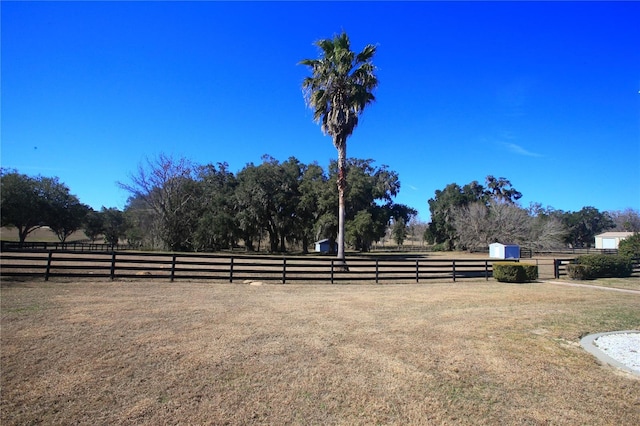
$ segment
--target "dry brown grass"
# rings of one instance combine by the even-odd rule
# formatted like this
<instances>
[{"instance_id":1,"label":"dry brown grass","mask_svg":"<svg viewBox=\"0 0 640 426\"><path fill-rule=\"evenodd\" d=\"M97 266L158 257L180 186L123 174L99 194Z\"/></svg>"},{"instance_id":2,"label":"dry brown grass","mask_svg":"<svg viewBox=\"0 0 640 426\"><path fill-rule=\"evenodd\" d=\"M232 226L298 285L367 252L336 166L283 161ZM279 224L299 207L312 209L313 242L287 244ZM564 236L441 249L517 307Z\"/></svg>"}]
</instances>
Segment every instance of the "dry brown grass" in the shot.
<instances>
[{"instance_id":1,"label":"dry brown grass","mask_svg":"<svg viewBox=\"0 0 640 426\"><path fill-rule=\"evenodd\" d=\"M35 230L28 235L26 239L27 242L59 242L58 237L48 227L44 227ZM11 227L0 227L0 238L4 241L19 241L19 237L17 228ZM86 240L88 238L83 231L80 230L73 233L67 238L67 242Z\"/></svg>"},{"instance_id":2,"label":"dry brown grass","mask_svg":"<svg viewBox=\"0 0 640 426\"><path fill-rule=\"evenodd\" d=\"M576 283L586 285L593 285L597 286L615 288L633 290L640 291L640 277L633 277L629 278L600 278L596 280L571 280L566 277L563 281L572 283Z\"/></svg>"},{"instance_id":3,"label":"dry brown grass","mask_svg":"<svg viewBox=\"0 0 640 426\"><path fill-rule=\"evenodd\" d=\"M578 346L580 336L596 332L640 328L640 295L545 284L508 285L488 281L411 285L239 285L192 282L3 282L1 297L1 424L329 424L576 424L631 425L640 423L640 379L602 365Z\"/></svg>"}]
</instances>

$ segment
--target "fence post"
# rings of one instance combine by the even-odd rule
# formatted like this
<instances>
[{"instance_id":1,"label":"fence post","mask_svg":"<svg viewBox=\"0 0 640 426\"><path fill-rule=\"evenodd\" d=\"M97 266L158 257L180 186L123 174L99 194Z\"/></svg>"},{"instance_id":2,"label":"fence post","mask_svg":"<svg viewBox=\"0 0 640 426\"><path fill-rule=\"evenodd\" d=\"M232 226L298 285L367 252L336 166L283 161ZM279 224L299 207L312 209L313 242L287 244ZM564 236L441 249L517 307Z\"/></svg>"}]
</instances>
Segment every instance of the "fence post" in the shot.
<instances>
[{"instance_id":1,"label":"fence post","mask_svg":"<svg viewBox=\"0 0 640 426\"><path fill-rule=\"evenodd\" d=\"M553 260L554 264L554 278L557 279L560 277L559 274L559 267L560 261L557 259L555 259Z\"/></svg>"},{"instance_id":2,"label":"fence post","mask_svg":"<svg viewBox=\"0 0 640 426\"><path fill-rule=\"evenodd\" d=\"M489 277L488 266L488 262L489 261L485 260L485 278L487 282Z\"/></svg>"},{"instance_id":3,"label":"fence post","mask_svg":"<svg viewBox=\"0 0 640 426\"><path fill-rule=\"evenodd\" d=\"M376 284L378 284L379 276L379 262L377 258L375 261L375 280Z\"/></svg>"},{"instance_id":4,"label":"fence post","mask_svg":"<svg viewBox=\"0 0 640 426\"><path fill-rule=\"evenodd\" d=\"M175 273L176 259L176 254L173 254L172 258L171 271L170 278L170 282L174 282Z\"/></svg>"},{"instance_id":5,"label":"fence post","mask_svg":"<svg viewBox=\"0 0 640 426\"><path fill-rule=\"evenodd\" d=\"M233 283L233 275L234 263L234 259L232 255L230 258L230 269L229 282L232 283Z\"/></svg>"},{"instance_id":6,"label":"fence post","mask_svg":"<svg viewBox=\"0 0 640 426\"><path fill-rule=\"evenodd\" d=\"M330 280L331 284L335 283L334 282L334 260L331 260Z\"/></svg>"},{"instance_id":7,"label":"fence post","mask_svg":"<svg viewBox=\"0 0 640 426\"><path fill-rule=\"evenodd\" d=\"M417 258L416 263L416 283L419 283L419 261Z\"/></svg>"},{"instance_id":8,"label":"fence post","mask_svg":"<svg viewBox=\"0 0 640 426\"><path fill-rule=\"evenodd\" d=\"M456 273L455 260L452 260L452 268L453 282L456 282Z\"/></svg>"},{"instance_id":9,"label":"fence post","mask_svg":"<svg viewBox=\"0 0 640 426\"><path fill-rule=\"evenodd\" d=\"M283 265L282 280L282 284L286 284L286 257L283 257Z\"/></svg>"},{"instance_id":10,"label":"fence post","mask_svg":"<svg viewBox=\"0 0 640 426\"><path fill-rule=\"evenodd\" d=\"M110 279L113 280L115 279L115 267L116 257L116 253L114 250L112 253L112 257L110 273Z\"/></svg>"},{"instance_id":11,"label":"fence post","mask_svg":"<svg viewBox=\"0 0 640 426\"><path fill-rule=\"evenodd\" d=\"M52 257L53 251L51 250L50 249L48 253L48 257L45 275L45 281L48 281L49 279L50 270L52 261Z\"/></svg>"}]
</instances>

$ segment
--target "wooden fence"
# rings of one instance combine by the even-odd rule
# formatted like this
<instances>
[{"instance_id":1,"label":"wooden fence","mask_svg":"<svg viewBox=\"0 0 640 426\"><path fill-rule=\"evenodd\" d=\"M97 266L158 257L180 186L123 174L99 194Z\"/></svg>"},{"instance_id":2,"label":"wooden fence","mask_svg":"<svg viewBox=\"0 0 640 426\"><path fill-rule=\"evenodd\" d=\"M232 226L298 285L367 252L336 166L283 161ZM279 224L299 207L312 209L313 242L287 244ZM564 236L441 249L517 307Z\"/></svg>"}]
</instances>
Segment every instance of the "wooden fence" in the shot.
<instances>
[{"instance_id":1,"label":"wooden fence","mask_svg":"<svg viewBox=\"0 0 640 426\"><path fill-rule=\"evenodd\" d=\"M5 277L41 277L47 280L54 277L76 278L138 279L143 278L166 279L173 281L183 279L241 282L248 280L286 283L291 282L348 282L365 281L378 283L388 281L418 283L435 279L456 280L468 278L483 278L487 280L493 275L491 259L430 259L420 256L356 256L347 258L348 271L344 269L336 259L318 256L275 256L134 252L96 252L41 250L3 251L0 257L0 276Z\"/></svg>"},{"instance_id":2,"label":"wooden fence","mask_svg":"<svg viewBox=\"0 0 640 426\"><path fill-rule=\"evenodd\" d=\"M493 277L493 262L498 259L452 259L430 258L419 255L399 255L353 256L347 258L348 271L344 269L334 258L318 256L277 256L247 255L105 251L97 252L50 250L28 250L4 251L0 254L0 277L41 277L48 281L51 277L76 278L138 279L144 278L165 279L172 281L183 279L241 282L248 280L278 282L352 282L363 281L379 283L387 281L420 283L430 280L457 280L469 278L483 278L487 280ZM537 264L540 279L567 278L567 264L571 263L573 258L528 260L524 262ZM633 276L640 276L640 260L635 260Z\"/></svg>"}]
</instances>

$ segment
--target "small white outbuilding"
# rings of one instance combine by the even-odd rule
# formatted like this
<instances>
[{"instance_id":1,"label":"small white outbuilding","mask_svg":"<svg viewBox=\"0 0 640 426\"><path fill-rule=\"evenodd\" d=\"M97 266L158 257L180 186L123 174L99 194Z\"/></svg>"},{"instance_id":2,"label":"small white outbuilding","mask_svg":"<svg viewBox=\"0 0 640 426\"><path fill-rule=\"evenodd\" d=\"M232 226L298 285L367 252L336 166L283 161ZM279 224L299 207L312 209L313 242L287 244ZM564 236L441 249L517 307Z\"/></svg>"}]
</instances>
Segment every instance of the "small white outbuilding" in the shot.
<instances>
[{"instance_id":1,"label":"small white outbuilding","mask_svg":"<svg viewBox=\"0 0 640 426\"><path fill-rule=\"evenodd\" d=\"M606 232L595 236L595 249L618 249L619 243L626 238L631 237L634 233L632 232Z\"/></svg>"},{"instance_id":2,"label":"small white outbuilding","mask_svg":"<svg viewBox=\"0 0 640 426\"><path fill-rule=\"evenodd\" d=\"M504 244L495 242L489 245L489 252L491 258L504 259L520 259L520 249L519 245L513 244Z\"/></svg>"},{"instance_id":3,"label":"small white outbuilding","mask_svg":"<svg viewBox=\"0 0 640 426\"><path fill-rule=\"evenodd\" d=\"M316 241L315 244L315 251L321 253L327 253L331 252L331 248L330 241L329 239L322 239L324 240ZM337 252L337 243L334 243L334 248L333 252Z\"/></svg>"}]
</instances>

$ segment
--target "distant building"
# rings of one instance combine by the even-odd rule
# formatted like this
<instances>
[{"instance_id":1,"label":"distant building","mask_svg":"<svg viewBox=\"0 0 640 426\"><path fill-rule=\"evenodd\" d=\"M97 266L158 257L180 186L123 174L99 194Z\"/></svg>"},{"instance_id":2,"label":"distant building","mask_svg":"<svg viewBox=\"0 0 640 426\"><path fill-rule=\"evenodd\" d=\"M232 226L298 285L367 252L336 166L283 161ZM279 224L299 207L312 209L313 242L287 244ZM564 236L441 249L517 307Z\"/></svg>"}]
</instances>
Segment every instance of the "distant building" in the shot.
<instances>
[{"instance_id":1,"label":"distant building","mask_svg":"<svg viewBox=\"0 0 640 426\"><path fill-rule=\"evenodd\" d=\"M315 252L324 253L328 253L332 251L337 253L337 243L334 243L334 250L331 250L330 241L329 239L324 239L319 241L315 242Z\"/></svg>"},{"instance_id":2,"label":"distant building","mask_svg":"<svg viewBox=\"0 0 640 426\"><path fill-rule=\"evenodd\" d=\"M520 259L520 249L519 245L513 244L502 244L497 242L489 245L490 257L500 259Z\"/></svg>"},{"instance_id":3,"label":"distant building","mask_svg":"<svg viewBox=\"0 0 640 426\"><path fill-rule=\"evenodd\" d=\"M618 249L619 243L622 240L633 235L633 232L606 232L595 236L595 249Z\"/></svg>"}]
</instances>

